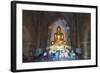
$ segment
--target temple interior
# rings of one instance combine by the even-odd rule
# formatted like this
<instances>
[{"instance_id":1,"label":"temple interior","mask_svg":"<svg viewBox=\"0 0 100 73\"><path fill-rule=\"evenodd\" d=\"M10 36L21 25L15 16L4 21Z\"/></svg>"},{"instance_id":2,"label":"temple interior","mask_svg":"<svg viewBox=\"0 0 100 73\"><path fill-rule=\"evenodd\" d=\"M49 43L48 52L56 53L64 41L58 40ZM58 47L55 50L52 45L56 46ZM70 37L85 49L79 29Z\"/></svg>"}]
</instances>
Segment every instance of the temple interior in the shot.
<instances>
[{"instance_id":1,"label":"temple interior","mask_svg":"<svg viewBox=\"0 0 100 73\"><path fill-rule=\"evenodd\" d=\"M23 45L23 62L39 62L56 61L63 61L78 60L82 60L91 59L91 22L91 14L87 13L81 13L63 12L59 12L41 11L37 11L23 10L23 25L22 23L23 28L22 33L23 31L23 43L22 41Z\"/></svg>"}]
</instances>

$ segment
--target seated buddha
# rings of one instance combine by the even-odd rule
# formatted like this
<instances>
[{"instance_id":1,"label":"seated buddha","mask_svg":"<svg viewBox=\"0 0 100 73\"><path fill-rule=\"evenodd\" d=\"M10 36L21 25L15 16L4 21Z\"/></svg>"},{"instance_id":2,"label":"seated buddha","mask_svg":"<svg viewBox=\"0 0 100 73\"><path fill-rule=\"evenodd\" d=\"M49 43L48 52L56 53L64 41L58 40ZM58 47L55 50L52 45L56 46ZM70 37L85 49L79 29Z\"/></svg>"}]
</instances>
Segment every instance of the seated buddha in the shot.
<instances>
[{"instance_id":1,"label":"seated buddha","mask_svg":"<svg viewBox=\"0 0 100 73\"><path fill-rule=\"evenodd\" d=\"M70 49L72 47L69 47L64 39L64 35L61 30L61 28L62 27L58 26L55 33L54 34L54 42L56 46L57 44L60 48L60 46L64 46L64 48L66 48Z\"/></svg>"},{"instance_id":2,"label":"seated buddha","mask_svg":"<svg viewBox=\"0 0 100 73\"><path fill-rule=\"evenodd\" d=\"M63 43L64 39L64 35L61 31L61 27L59 26L58 26L55 33L54 34L54 42L56 43L62 41Z\"/></svg>"},{"instance_id":3,"label":"seated buddha","mask_svg":"<svg viewBox=\"0 0 100 73\"><path fill-rule=\"evenodd\" d=\"M64 48L69 48L67 45L65 40L64 39L64 33L62 33L61 28L59 25L56 29L56 32L54 34L54 41L50 42L53 44L49 47L52 48L54 48L52 49L57 51L58 50L64 50Z\"/></svg>"},{"instance_id":4,"label":"seated buddha","mask_svg":"<svg viewBox=\"0 0 100 73\"><path fill-rule=\"evenodd\" d=\"M59 25L56 29L56 33L55 31L53 38L54 36L54 40L52 40L50 45L49 48L49 54L51 57L53 53L53 55L52 59L55 60L62 60L67 58L69 53L70 53L71 47L67 45L67 43L64 39L64 32L63 34L60 26Z\"/></svg>"}]
</instances>

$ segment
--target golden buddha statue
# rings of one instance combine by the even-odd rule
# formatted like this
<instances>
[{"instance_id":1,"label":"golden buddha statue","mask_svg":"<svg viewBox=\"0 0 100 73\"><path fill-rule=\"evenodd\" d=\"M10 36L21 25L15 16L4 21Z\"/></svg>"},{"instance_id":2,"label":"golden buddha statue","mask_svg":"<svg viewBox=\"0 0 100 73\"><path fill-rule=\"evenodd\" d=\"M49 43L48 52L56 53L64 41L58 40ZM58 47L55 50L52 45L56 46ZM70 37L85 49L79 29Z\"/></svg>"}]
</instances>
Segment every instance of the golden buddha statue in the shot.
<instances>
[{"instance_id":1,"label":"golden buddha statue","mask_svg":"<svg viewBox=\"0 0 100 73\"><path fill-rule=\"evenodd\" d=\"M64 35L61 31L61 28L62 27L58 26L56 32L55 34L54 32L54 42L57 42L64 41Z\"/></svg>"},{"instance_id":2,"label":"golden buddha statue","mask_svg":"<svg viewBox=\"0 0 100 73\"><path fill-rule=\"evenodd\" d=\"M49 48L50 49L49 52L50 54L52 52L53 53L57 51L67 51L65 52L69 53L69 50L72 48L68 46L66 41L64 39L64 33L62 33L61 28L62 27L58 26L55 33L54 34L54 39L55 40L51 41L51 44Z\"/></svg>"}]
</instances>

